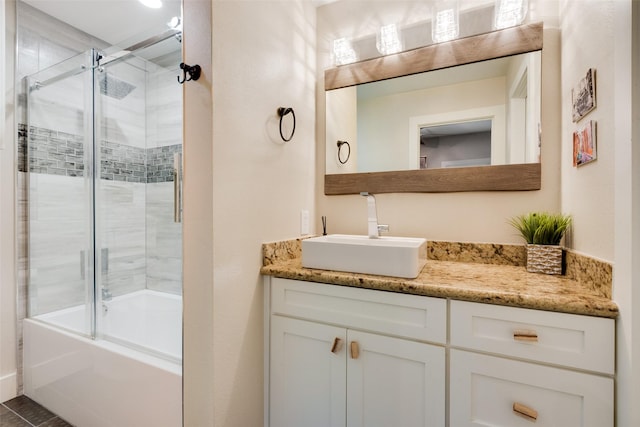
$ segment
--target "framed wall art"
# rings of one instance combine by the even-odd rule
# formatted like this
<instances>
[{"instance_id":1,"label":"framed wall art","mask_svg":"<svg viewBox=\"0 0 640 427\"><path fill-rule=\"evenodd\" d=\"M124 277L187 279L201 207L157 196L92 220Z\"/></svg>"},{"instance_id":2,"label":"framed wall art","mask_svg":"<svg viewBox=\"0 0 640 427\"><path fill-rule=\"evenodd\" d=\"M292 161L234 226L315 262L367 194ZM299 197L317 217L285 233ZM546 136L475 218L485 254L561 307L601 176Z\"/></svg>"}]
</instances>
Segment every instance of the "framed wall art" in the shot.
<instances>
[{"instance_id":1,"label":"framed wall art","mask_svg":"<svg viewBox=\"0 0 640 427\"><path fill-rule=\"evenodd\" d=\"M573 122L577 122L581 119L596 107L596 94L595 69L590 68L587 72L585 77L581 79L578 83L572 90L572 116Z\"/></svg>"},{"instance_id":2,"label":"framed wall art","mask_svg":"<svg viewBox=\"0 0 640 427\"><path fill-rule=\"evenodd\" d=\"M596 134L596 121L590 120L581 128L573 133L573 166L580 166L592 162L597 159Z\"/></svg>"}]
</instances>

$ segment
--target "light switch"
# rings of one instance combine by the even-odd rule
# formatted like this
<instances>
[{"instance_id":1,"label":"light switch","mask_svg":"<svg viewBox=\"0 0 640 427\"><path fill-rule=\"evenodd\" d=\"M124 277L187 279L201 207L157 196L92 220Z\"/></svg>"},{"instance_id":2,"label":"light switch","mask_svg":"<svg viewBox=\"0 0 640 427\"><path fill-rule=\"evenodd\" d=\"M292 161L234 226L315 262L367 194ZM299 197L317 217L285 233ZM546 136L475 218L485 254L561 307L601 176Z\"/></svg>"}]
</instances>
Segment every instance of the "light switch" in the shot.
<instances>
[{"instance_id":1,"label":"light switch","mask_svg":"<svg viewBox=\"0 0 640 427\"><path fill-rule=\"evenodd\" d=\"M301 235L308 235L310 232L309 215L309 211L305 209L302 209L300 215L300 231Z\"/></svg>"}]
</instances>

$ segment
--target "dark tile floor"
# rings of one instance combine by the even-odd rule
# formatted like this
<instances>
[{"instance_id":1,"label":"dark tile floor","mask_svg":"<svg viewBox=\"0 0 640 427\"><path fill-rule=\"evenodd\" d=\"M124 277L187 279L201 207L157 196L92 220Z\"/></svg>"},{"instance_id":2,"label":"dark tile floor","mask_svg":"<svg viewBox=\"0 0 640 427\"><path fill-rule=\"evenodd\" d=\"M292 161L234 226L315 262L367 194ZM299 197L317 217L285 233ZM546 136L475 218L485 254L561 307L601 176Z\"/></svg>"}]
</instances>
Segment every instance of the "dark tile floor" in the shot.
<instances>
[{"instance_id":1,"label":"dark tile floor","mask_svg":"<svg viewBox=\"0 0 640 427\"><path fill-rule=\"evenodd\" d=\"M20 396L0 404L0 427L73 427L73 426L37 403L25 396Z\"/></svg>"}]
</instances>

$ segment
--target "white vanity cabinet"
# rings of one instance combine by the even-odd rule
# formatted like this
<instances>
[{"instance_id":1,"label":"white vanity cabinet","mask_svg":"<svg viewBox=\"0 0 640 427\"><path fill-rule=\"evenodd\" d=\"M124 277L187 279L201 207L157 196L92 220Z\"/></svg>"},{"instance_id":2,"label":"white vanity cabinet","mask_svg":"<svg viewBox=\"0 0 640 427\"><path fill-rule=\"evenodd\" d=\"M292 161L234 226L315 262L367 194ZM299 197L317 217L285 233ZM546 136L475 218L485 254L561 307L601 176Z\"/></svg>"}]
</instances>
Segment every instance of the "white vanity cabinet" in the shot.
<instances>
[{"instance_id":1,"label":"white vanity cabinet","mask_svg":"<svg viewBox=\"0 0 640 427\"><path fill-rule=\"evenodd\" d=\"M610 427L614 426L614 319L609 319L457 301L450 301L450 425L456 427L479 426L517 427L521 426Z\"/></svg>"},{"instance_id":2,"label":"white vanity cabinet","mask_svg":"<svg viewBox=\"0 0 640 427\"><path fill-rule=\"evenodd\" d=\"M265 297L265 349L265 427L327 427L331 426L362 427L402 427L423 426L446 427L486 426L509 427L535 426L580 427L614 427L615 323L613 319L518 308L267 277Z\"/></svg>"},{"instance_id":3,"label":"white vanity cabinet","mask_svg":"<svg viewBox=\"0 0 640 427\"><path fill-rule=\"evenodd\" d=\"M271 427L388 426L427 426L440 427L444 425L446 392L445 385L446 300L272 278L270 289L269 389L267 422Z\"/></svg>"}]
</instances>

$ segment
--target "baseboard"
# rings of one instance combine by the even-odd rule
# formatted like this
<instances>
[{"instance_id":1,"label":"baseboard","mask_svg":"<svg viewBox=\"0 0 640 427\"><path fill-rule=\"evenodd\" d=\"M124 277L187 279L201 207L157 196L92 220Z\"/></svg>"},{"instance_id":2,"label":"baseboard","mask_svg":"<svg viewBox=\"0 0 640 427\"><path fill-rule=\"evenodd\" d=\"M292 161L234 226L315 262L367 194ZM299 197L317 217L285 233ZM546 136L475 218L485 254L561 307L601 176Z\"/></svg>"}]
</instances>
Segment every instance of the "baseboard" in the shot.
<instances>
[{"instance_id":1,"label":"baseboard","mask_svg":"<svg viewBox=\"0 0 640 427\"><path fill-rule=\"evenodd\" d=\"M0 402L4 402L13 398L16 397L17 387L17 375L14 371L13 373L0 377Z\"/></svg>"}]
</instances>

